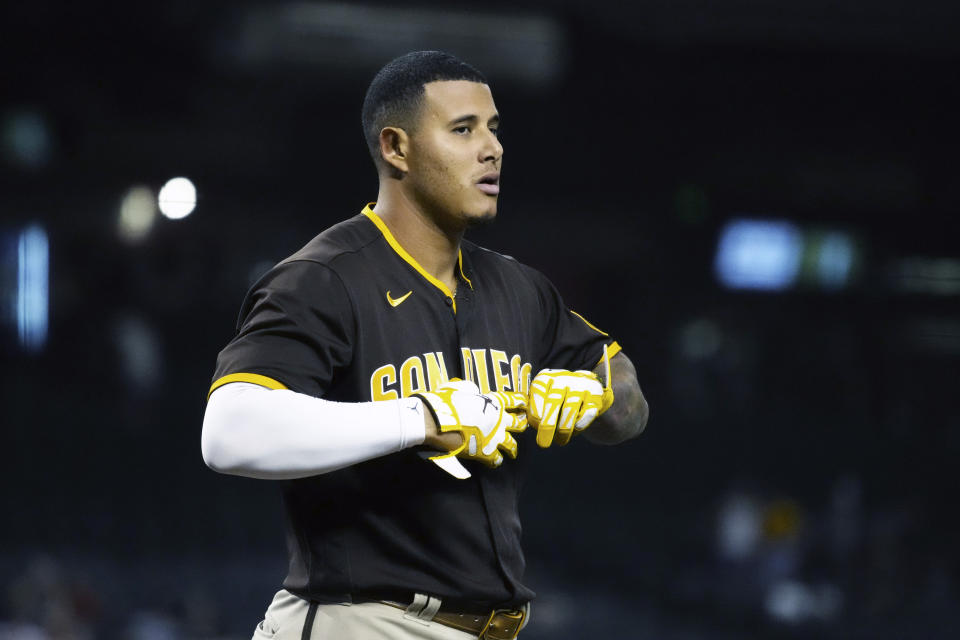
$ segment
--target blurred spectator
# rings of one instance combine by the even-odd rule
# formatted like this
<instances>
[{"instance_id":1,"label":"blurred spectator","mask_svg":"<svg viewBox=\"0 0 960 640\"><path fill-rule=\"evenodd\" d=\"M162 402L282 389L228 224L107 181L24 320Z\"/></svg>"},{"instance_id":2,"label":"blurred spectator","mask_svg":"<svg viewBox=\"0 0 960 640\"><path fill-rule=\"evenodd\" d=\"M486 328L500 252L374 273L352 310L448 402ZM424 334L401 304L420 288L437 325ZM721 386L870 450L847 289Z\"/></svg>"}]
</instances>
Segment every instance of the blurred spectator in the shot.
<instances>
[{"instance_id":1,"label":"blurred spectator","mask_svg":"<svg viewBox=\"0 0 960 640\"><path fill-rule=\"evenodd\" d=\"M56 560L50 556L36 556L28 562L22 574L14 578L7 589L10 617L14 625L19 625L17 633L40 633L42 637L52 640L88 640L94 637L92 630L96 620L100 605L95 595L90 590L69 580Z\"/></svg>"}]
</instances>

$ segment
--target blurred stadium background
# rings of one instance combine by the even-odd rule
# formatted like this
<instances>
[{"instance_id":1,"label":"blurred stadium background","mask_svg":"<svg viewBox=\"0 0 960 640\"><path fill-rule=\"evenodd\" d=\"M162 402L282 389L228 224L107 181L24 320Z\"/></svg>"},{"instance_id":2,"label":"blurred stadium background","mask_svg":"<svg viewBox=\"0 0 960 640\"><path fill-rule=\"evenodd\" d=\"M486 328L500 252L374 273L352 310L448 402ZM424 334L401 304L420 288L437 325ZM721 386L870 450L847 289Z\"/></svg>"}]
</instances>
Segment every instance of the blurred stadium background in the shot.
<instances>
[{"instance_id":1,"label":"blurred stadium background","mask_svg":"<svg viewBox=\"0 0 960 640\"><path fill-rule=\"evenodd\" d=\"M472 239L545 270L575 308L617 337L636 364L653 411L649 429L637 442L608 450L577 442L559 451L525 450L536 459L523 511L530 581L539 594L525 639L960 638L956 459L960 453L960 182L957 177L960 11L955 1L679 0L450 3L187 2L70 4L36 0L0 9L3 96L0 100L0 351L2 358L3 483L0 492L0 638L247 639L286 571L279 501L271 483L219 476L203 466L198 443L205 396L217 353L229 338L243 294L255 276L376 196L376 177L362 141L358 115L366 83L385 61L408 50L440 47L486 71L502 116L506 160L499 220Z\"/></svg>"}]
</instances>

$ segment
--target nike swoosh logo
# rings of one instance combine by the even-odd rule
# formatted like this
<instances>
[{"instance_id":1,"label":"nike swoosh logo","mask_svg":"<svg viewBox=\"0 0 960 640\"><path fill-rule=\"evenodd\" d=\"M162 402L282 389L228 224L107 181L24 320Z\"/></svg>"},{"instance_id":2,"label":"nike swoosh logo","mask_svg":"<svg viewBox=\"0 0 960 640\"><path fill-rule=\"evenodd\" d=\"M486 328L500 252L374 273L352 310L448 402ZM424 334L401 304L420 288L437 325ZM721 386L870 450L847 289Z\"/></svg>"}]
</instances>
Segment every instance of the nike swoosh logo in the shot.
<instances>
[{"instance_id":1,"label":"nike swoosh logo","mask_svg":"<svg viewBox=\"0 0 960 640\"><path fill-rule=\"evenodd\" d=\"M395 299L391 297L389 289L386 293L387 300L391 306L396 307L402 303L412 294L412 290L406 294L400 297Z\"/></svg>"}]
</instances>

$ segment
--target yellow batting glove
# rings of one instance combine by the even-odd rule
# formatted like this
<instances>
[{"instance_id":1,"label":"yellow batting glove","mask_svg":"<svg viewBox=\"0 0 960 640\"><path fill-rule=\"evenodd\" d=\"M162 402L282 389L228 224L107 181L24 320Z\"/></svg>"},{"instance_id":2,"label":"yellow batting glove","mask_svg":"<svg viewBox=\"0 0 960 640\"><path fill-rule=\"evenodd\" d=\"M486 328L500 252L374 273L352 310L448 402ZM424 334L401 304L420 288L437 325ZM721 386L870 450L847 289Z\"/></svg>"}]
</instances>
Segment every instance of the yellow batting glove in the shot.
<instances>
[{"instance_id":1,"label":"yellow batting glove","mask_svg":"<svg viewBox=\"0 0 960 640\"><path fill-rule=\"evenodd\" d=\"M430 457L437 465L458 478L467 478L471 475L456 459L474 460L494 468L501 465L503 461L501 450L513 459L517 454L517 442L508 431L523 430L526 422L526 399L523 394L494 392L481 395L479 388L472 382L454 379L442 385L433 392L412 394L420 398L431 412L441 432L459 432L465 441L458 449Z\"/></svg>"},{"instance_id":2,"label":"yellow batting glove","mask_svg":"<svg viewBox=\"0 0 960 640\"><path fill-rule=\"evenodd\" d=\"M567 444L574 434L585 429L612 405L614 399L610 376L609 357L605 346L604 355L607 384L606 388L601 384L597 375L592 372L583 370L573 371L557 369L544 369L531 381L528 415L528 423L537 429L537 444L545 449L554 444L561 446Z\"/></svg>"},{"instance_id":3,"label":"yellow batting glove","mask_svg":"<svg viewBox=\"0 0 960 640\"><path fill-rule=\"evenodd\" d=\"M505 422L505 427L508 432L519 433L525 431L528 425L527 411L528 405L528 399L525 393L513 392L491 392L486 395L495 399L500 406L504 408L505 414L503 418Z\"/></svg>"}]
</instances>

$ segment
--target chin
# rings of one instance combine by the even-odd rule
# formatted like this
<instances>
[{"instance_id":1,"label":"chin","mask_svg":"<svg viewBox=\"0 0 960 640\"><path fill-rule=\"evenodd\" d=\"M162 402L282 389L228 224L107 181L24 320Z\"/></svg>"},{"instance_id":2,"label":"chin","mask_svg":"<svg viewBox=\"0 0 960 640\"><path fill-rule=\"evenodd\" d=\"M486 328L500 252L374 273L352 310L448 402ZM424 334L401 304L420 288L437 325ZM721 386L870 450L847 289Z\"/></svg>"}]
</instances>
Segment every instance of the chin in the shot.
<instances>
[{"instance_id":1,"label":"chin","mask_svg":"<svg viewBox=\"0 0 960 640\"><path fill-rule=\"evenodd\" d=\"M486 211L477 213L469 213L465 215L468 226L474 227L486 225L491 223L495 220L497 213L496 207L495 205Z\"/></svg>"}]
</instances>

